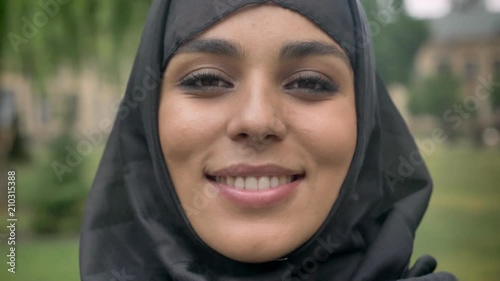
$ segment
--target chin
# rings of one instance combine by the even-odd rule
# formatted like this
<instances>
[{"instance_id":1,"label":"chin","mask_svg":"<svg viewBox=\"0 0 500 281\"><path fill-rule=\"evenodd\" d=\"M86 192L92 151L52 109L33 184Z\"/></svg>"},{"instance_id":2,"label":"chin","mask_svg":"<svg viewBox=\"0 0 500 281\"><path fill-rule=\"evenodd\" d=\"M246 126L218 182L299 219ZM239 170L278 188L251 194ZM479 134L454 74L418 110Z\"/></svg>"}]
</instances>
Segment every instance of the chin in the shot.
<instances>
[{"instance_id":1,"label":"chin","mask_svg":"<svg viewBox=\"0 0 500 281\"><path fill-rule=\"evenodd\" d=\"M261 263L273 261L281 258L287 255L291 251L281 250L276 250L270 251L269 248L263 245L256 248L242 249L237 246L235 247L239 250L237 252L231 251L224 255L229 258L240 262L247 263Z\"/></svg>"},{"instance_id":2,"label":"chin","mask_svg":"<svg viewBox=\"0 0 500 281\"><path fill-rule=\"evenodd\" d=\"M207 240L207 244L215 250L226 257L240 262L249 263L260 263L274 261L283 258L295 249L299 247L308 237L303 237L305 233L301 235L295 235L286 237L285 233L291 233L280 228L274 230L268 229L265 234L261 233L249 232L247 227L246 235L242 235L236 231L232 233L223 235L219 233L217 237L223 237L223 239ZM262 230L266 228L254 226L252 228Z\"/></svg>"}]
</instances>

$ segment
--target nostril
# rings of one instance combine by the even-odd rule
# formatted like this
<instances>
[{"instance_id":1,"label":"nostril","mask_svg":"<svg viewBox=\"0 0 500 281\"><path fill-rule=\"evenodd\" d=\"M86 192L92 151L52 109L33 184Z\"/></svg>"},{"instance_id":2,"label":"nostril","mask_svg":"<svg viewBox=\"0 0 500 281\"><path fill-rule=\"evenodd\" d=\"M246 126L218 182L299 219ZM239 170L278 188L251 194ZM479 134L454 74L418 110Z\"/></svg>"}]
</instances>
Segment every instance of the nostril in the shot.
<instances>
[{"instance_id":1,"label":"nostril","mask_svg":"<svg viewBox=\"0 0 500 281\"><path fill-rule=\"evenodd\" d=\"M244 132L243 132L239 134L238 133L238 138L242 139L246 139L250 138L249 134Z\"/></svg>"}]
</instances>

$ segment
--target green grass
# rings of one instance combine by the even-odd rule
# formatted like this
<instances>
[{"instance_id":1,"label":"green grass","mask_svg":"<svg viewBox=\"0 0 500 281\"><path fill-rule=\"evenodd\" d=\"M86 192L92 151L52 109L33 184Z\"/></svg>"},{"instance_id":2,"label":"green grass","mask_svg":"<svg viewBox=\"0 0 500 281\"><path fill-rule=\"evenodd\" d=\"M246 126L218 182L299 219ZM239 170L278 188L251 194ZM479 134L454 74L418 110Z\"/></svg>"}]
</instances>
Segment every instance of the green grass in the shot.
<instances>
[{"instance_id":1,"label":"green grass","mask_svg":"<svg viewBox=\"0 0 500 281\"><path fill-rule=\"evenodd\" d=\"M427 213L417 233L414 257L424 254L430 254L438 259L438 271L449 271L456 274L460 281L497 281L500 273L500 151L483 149L477 150L466 148L447 147L437 150L434 154L426 156L428 165L434 178L435 190ZM0 281L66 281L79 280L78 259L78 238L46 239L36 238L18 239L17 258L17 271L16 275L7 273L6 256L6 243L0 243ZM18 174L22 176L19 181L23 186L18 195L23 198L29 197L30 184L36 184L36 178L31 177L30 167L19 167ZM89 158L88 183L92 180L101 152ZM28 228L29 211L20 216L21 232ZM28 206L21 208L27 211Z\"/></svg>"},{"instance_id":2,"label":"green grass","mask_svg":"<svg viewBox=\"0 0 500 281\"><path fill-rule=\"evenodd\" d=\"M70 239L66 238L62 239L39 239L34 240L28 240L24 241L19 239L16 244L16 273L14 274L7 271L7 250L4 243L0 246L1 260L0 280L5 281L79 281L78 256L78 239L74 238Z\"/></svg>"},{"instance_id":3,"label":"green grass","mask_svg":"<svg viewBox=\"0 0 500 281\"><path fill-rule=\"evenodd\" d=\"M35 198L35 188L45 185L40 180L37 170L40 166L52 164L48 153L44 148L34 151L32 162L13 165L16 172L17 181L16 196L17 225L16 230L16 274L7 272L8 267L7 263L8 246L5 239L0 238L0 281L66 281L79 280L78 255L78 239L76 233L65 237L57 236L44 238L35 236L31 230L32 216L33 212L30 208L30 204ZM90 187L103 151L103 147L96 147L91 155L84 157L84 163L74 169L81 169L84 176L84 185ZM6 208L0 211L0 221L5 222L6 218ZM0 233L5 233L8 231L1 228Z\"/></svg>"},{"instance_id":4,"label":"green grass","mask_svg":"<svg viewBox=\"0 0 500 281\"><path fill-rule=\"evenodd\" d=\"M428 166L433 176L435 189L428 210L420 227L417 232L414 257L423 254L430 254L438 259L438 271L449 271L453 273L462 281L472 281L476 280L487 281L499 280L500 270L500 151L489 149L478 150L470 149L442 148L434 154L427 157Z\"/></svg>"}]
</instances>

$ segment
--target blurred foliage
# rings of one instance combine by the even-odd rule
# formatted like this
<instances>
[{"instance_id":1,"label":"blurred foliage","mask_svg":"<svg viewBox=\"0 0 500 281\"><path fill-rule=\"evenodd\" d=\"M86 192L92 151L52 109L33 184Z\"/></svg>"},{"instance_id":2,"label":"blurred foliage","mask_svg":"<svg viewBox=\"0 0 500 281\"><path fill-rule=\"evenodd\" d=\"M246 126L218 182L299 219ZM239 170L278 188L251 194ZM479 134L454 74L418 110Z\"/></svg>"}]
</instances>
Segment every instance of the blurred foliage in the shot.
<instances>
[{"instance_id":1,"label":"blurred foliage","mask_svg":"<svg viewBox=\"0 0 500 281\"><path fill-rule=\"evenodd\" d=\"M0 68L22 72L26 77L31 77L38 87L44 88L44 84L48 76L53 75L59 66L67 64L78 70L85 64L94 64L101 75L109 79L115 79L120 67L120 58L131 56L130 52L135 51L147 11L151 0L136 0L132 1L110 0L103 1L95 0L18 0L14 1L0 1L0 36L5 39L0 44Z\"/></svg>"},{"instance_id":2,"label":"blurred foliage","mask_svg":"<svg viewBox=\"0 0 500 281\"><path fill-rule=\"evenodd\" d=\"M73 137L72 130L75 120L75 110L69 107L67 117L65 120L65 128L61 131L60 135L53 139L48 148L50 154L48 158L51 162L37 168L39 183L33 191L31 207L34 211L34 216L32 220L32 225L34 233L47 234L51 234L63 232L78 232L80 228L85 199L87 195L87 188L83 173L84 169L77 167L83 165L83 160L77 151L77 140Z\"/></svg>"},{"instance_id":3,"label":"blurred foliage","mask_svg":"<svg viewBox=\"0 0 500 281\"><path fill-rule=\"evenodd\" d=\"M14 120L14 138L13 142L12 147L7 156L7 160L10 161L28 162L31 159L26 142L26 138L23 137L20 128L19 123L19 119L16 115L16 117Z\"/></svg>"},{"instance_id":4,"label":"blurred foliage","mask_svg":"<svg viewBox=\"0 0 500 281\"><path fill-rule=\"evenodd\" d=\"M451 74L443 73L438 73L425 78L417 83L413 87L409 103L409 108L412 113L419 115L427 114L441 119L442 115L456 103L460 101L461 80Z\"/></svg>"},{"instance_id":5,"label":"blurred foliage","mask_svg":"<svg viewBox=\"0 0 500 281\"><path fill-rule=\"evenodd\" d=\"M31 195L33 199L29 207L34 211L32 221L32 231L39 234L76 233L80 230L81 218L83 211L84 201L87 195L87 188L84 183L81 173L82 169L72 169L70 173L65 173L62 181L59 180L54 170L52 165L37 166L38 177L39 183L33 191ZM51 152L48 158L59 162L67 157L68 153L64 148L68 146L73 148L76 143L68 134L64 134L55 139L50 146Z\"/></svg>"},{"instance_id":6,"label":"blurred foliage","mask_svg":"<svg viewBox=\"0 0 500 281\"><path fill-rule=\"evenodd\" d=\"M500 73L497 73L494 79L492 80L494 81L492 87L492 105L495 110L500 110Z\"/></svg>"},{"instance_id":7,"label":"blurred foliage","mask_svg":"<svg viewBox=\"0 0 500 281\"><path fill-rule=\"evenodd\" d=\"M8 2L10 1L0 1L0 39L1 37L3 42L4 38L6 38L7 34L7 10ZM2 51L5 45L4 43L0 43L0 66L2 61L1 60L3 57L3 53Z\"/></svg>"},{"instance_id":8,"label":"blurred foliage","mask_svg":"<svg viewBox=\"0 0 500 281\"><path fill-rule=\"evenodd\" d=\"M104 1L94 0L19 0L15 1L0 1L0 36L7 39L0 46L0 54L3 59L0 63L0 67L22 71L27 77L32 77L37 85L43 88L46 78L55 72L61 63L67 63L78 69L82 66L82 62L89 60L96 64L103 75L110 79L119 79L115 76L120 66L120 58L128 55L126 46L135 46L143 25L146 12L151 0L139 0L131 1L109 0ZM390 83L394 82L407 83L410 79L413 60L418 49L427 37L428 32L424 22L413 19L404 13L401 0L362 0L371 25L378 68L383 78Z\"/></svg>"},{"instance_id":9,"label":"blurred foliage","mask_svg":"<svg viewBox=\"0 0 500 281\"><path fill-rule=\"evenodd\" d=\"M500 73L496 73L494 81L492 86L491 93L492 104L494 117L493 125L499 132L500 130Z\"/></svg>"},{"instance_id":10,"label":"blurred foliage","mask_svg":"<svg viewBox=\"0 0 500 281\"><path fill-rule=\"evenodd\" d=\"M404 0L362 0L363 5L367 14L373 38L377 67L380 74L387 83L396 83L409 84L413 69L413 65L417 52L421 46L429 36L429 31L425 21L415 19L407 15L403 5Z\"/></svg>"},{"instance_id":11,"label":"blurred foliage","mask_svg":"<svg viewBox=\"0 0 500 281\"><path fill-rule=\"evenodd\" d=\"M450 110L456 105L460 103L460 95L462 87L462 81L457 77L450 73L437 73L416 81L412 85L409 103L408 105L410 112L416 115L429 115L435 117L440 123L441 127L449 138L450 141L455 141L458 134L456 125L451 118L458 118L457 113ZM474 143L479 144L481 132L477 127L475 133L470 134Z\"/></svg>"},{"instance_id":12,"label":"blurred foliage","mask_svg":"<svg viewBox=\"0 0 500 281\"><path fill-rule=\"evenodd\" d=\"M144 24L145 16L151 0L138 0L132 1L110 0L103 1L95 0L17 0L15 1L0 1L0 36L7 39L0 44L0 67L20 71L29 77L33 78L37 86L43 87L47 77L54 73L60 64L69 64L78 70L84 63L93 62L102 75L110 79L118 79L117 75L120 64L120 58L132 56L130 45L135 50L140 33ZM383 78L390 83L394 82L407 83L410 79L413 60L418 49L427 37L428 33L425 23L409 17L401 6L403 0L362 0L372 29L378 68Z\"/></svg>"}]
</instances>

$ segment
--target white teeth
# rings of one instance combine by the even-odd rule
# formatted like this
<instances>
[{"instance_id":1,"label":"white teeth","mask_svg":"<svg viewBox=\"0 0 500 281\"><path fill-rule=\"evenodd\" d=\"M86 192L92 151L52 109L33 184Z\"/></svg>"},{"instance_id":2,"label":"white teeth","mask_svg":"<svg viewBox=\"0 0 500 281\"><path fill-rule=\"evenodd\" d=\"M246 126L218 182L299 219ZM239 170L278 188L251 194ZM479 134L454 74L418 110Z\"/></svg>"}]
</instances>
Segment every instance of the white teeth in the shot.
<instances>
[{"instance_id":1,"label":"white teeth","mask_svg":"<svg viewBox=\"0 0 500 281\"><path fill-rule=\"evenodd\" d=\"M270 182L270 181L269 177L260 177L258 181L258 189L260 190L269 189L271 187Z\"/></svg>"},{"instance_id":2,"label":"white teeth","mask_svg":"<svg viewBox=\"0 0 500 281\"><path fill-rule=\"evenodd\" d=\"M252 190L258 190L258 185L257 178L253 177L246 177L245 184L245 189Z\"/></svg>"},{"instance_id":3,"label":"white teeth","mask_svg":"<svg viewBox=\"0 0 500 281\"><path fill-rule=\"evenodd\" d=\"M235 181L234 186L237 189L244 189L245 187L245 180L241 177L237 177Z\"/></svg>"},{"instance_id":4,"label":"white teeth","mask_svg":"<svg viewBox=\"0 0 500 281\"><path fill-rule=\"evenodd\" d=\"M278 177L274 176L271 179L270 184L271 188L274 187L278 186L280 185Z\"/></svg>"},{"instance_id":5,"label":"white teeth","mask_svg":"<svg viewBox=\"0 0 500 281\"><path fill-rule=\"evenodd\" d=\"M215 181L235 188L241 190L245 189L255 191L260 190L264 190L272 188L292 182L294 176L264 176L258 177L254 176L242 177L235 177L229 176L225 177L221 176L216 176Z\"/></svg>"},{"instance_id":6,"label":"white teeth","mask_svg":"<svg viewBox=\"0 0 500 281\"><path fill-rule=\"evenodd\" d=\"M285 176L280 176L279 179L279 184L281 185L286 184L287 180L287 177Z\"/></svg>"}]
</instances>

